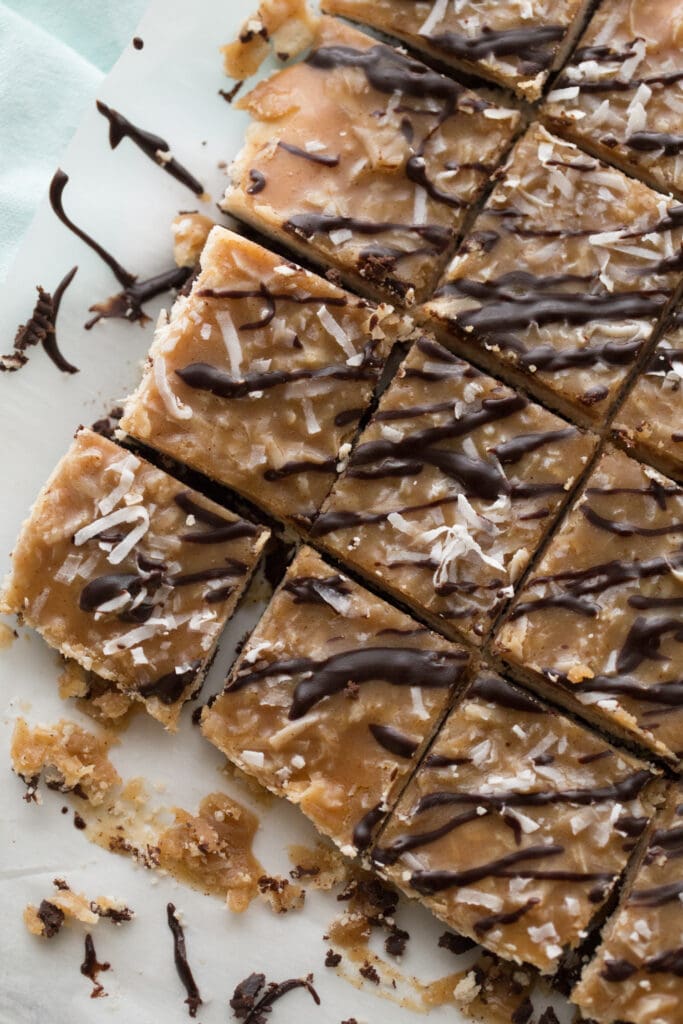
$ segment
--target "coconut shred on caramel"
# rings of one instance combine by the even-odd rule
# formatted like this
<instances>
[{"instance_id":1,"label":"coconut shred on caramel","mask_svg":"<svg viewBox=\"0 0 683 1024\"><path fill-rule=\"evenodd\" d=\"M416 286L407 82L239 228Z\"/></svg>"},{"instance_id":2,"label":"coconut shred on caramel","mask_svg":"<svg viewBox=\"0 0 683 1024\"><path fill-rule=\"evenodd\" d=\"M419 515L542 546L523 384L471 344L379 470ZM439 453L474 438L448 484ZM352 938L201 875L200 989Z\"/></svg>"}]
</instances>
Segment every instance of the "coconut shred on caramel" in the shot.
<instances>
[{"instance_id":1,"label":"coconut shred on caramel","mask_svg":"<svg viewBox=\"0 0 683 1024\"><path fill-rule=\"evenodd\" d=\"M574 478L580 473L596 441L458 358L426 336L415 343L350 457L348 466L311 529L315 541L424 615L432 617L441 631L482 643L538 545L552 525Z\"/></svg>"},{"instance_id":2,"label":"coconut shred on caramel","mask_svg":"<svg viewBox=\"0 0 683 1024\"><path fill-rule=\"evenodd\" d=\"M496 650L528 684L571 707L600 727L673 761L683 757L683 545L683 488L654 470L608 448L595 467L580 496L527 581L497 639Z\"/></svg>"},{"instance_id":3,"label":"coconut shred on caramel","mask_svg":"<svg viewBox=\"0 0 683 1024\"><path fill-rule=\"evenodd\" d=\"M602 943L594 959L589 963L571 997L586 1016L604 1024L609 1024L616 1019L631 1024L669 1024L680 1019L683 991L683 906L681 900L683 889L683 793L680 782L671 786L666 806L657 818L647 846L623 896L619 908L603 930Z\"/></svg>"},{"instance_id":4,"label":"coconut shred on caramel","mask_svg":"<svg viewBox=\"0 0 683 1024\"><path fill-rule=\"evenodd\" d=\"M235 608L267 541L268 531L237 517L141 459L87 429L81 429L36 501L15 545L10 573L2 595L3 610L16 613L64 655L144 701L150 713L172 728L183 703L197 688L221 630Z\"/></svg>"},{"instance_id":5,"label":"coconut shred on caramel","mask_svg":"<svg viewBox=\"0 0 683 1024\"><path fill-rule=\"evenodd\" d=\"M602 739L561 716L484 667L449 717L372 851L374 866L411 896L419 896L434 913L458 931L505 958L534 965L544 973L554 973L565 951L580 944L588 927L625 868L634 842L646 827L653 808L649 785L655 776L646 765L612 747Z\"/></svg>"},{"instance_id":6,"label":"coconut shred on caramel","mask_svg":"<svg viewBox=\"0 0 683 1024\"><path fill-rule=\"evenodd\" d=\"M272 791L299 805L317 827L350 854L366 848L398 787L416 763L416 757L431 734L454 688L466 680L469 657L462 648L450 644L337 572L312 551L304 548L296 557L274 599L236 662L223 694L203 713L202 733L240 767Z\"/></svg>"},{"instance_id":7,"label":"coconut shred on caramel","mask_svg":"<svg viewBox=\"0 0 683 1024\"><path fill-rule=\"evenodd\" d=\"M243 238L219 227L212 230L202 256L202 269L189 296L178 299L167 322L160 321L141 385L127 403L121 425L133 436L238 491L279 518L305 520L317 513L349 449L352 436L379 380L390 348L405 326L389 306L377 307Z\"/></svg>"},{"instance_id":8,"label":"coconut shred on caramel","mask_svg":"<svg viewBox=\"0 0 683 1024\"><path fill-rule=\"evenodd\" d=\"M515 90L520 96L532 101L539 97L550 72L561 65L580 31L585 14L590 5L586 0L498 0L442 0L323 0L322 8L330 14L339 14L396 36L426 55L459 71L469 72Z\"/></svg>"},{"instance_id":9,"label":"coconut shred on caramel","mask_svg":"<svg viewBox=\"0 0 683 1024\"><path fill-rule=\"evenodd\" d=\"M683 310L678 309L665 333L635 381L629 394L615 417L614 428L617 436L643 460L679 479L683 476Z\"/></svg>"},{"instance_id":10,"label":"coconut shred on caramel","mask_svg":"<svg viewBox=\"0 0 683 1024\"><path fill-rule=\"evenodd\" d=\"M245 146L234 162L223 209L321 264L335 266L351 284L368 293L408 303L429 294L461 228L467 208L480 195L520 121L516 111L499 107L402 53L335 20L322 17L308 57L260 83L236 104L253 117Z\"/></svg>"},{"instance_id":11,"label":"coconut shred on caramel","mask_svg":"<svg viewBox=\"0 0 683 1024\"><path fill-rule=\"evenodd\" d=\"M683 208L673 202L535 125L516 145L499 181L441 282L434 298L423 308L428 318L455 348L516 379L560 412L584 422L603 422L678 285L683 235Z\"/></svg>"},{"instance_id":12,"label":"coconut shred on caramel","mask_svg":"<svg viewBox=\"0 0 683 1024\"><path fill-rule=\"evenodd\" d=\"M681 112L683 108L683 4L678 0L606 0L598 9L570 60L555 82L541 114L553 128L661 190L683 196L683 133L681 129Z\"/></svg>"}]
</instances>

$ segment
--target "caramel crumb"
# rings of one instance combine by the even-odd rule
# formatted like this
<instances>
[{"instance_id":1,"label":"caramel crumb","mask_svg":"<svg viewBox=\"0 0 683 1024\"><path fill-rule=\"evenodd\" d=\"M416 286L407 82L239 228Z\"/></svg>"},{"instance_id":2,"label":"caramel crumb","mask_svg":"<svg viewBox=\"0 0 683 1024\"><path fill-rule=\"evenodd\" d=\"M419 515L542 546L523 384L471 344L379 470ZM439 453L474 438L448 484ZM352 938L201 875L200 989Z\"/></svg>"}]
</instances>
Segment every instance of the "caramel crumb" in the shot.
<instances>
[{"instance_id":1,"label":"caramel crumb","mask_svg":"<svg viewBox=\"0 0 683 1024\"><path fill-rule=\"evenodd\" d=\"M256 12L243 23L237 39L221 48L226 75L241 82L255 73L271 51L288 59L306 49L313 41L317 19L309 8L306 0L263 0Z\"/></svg>"},{"instance_id":2,"label":"caramel crumb","mask_svg":"<svg viewBox=\"0 0 683 1024\"><path fill-rule=\"evenodd\" d=\"M101 804L120 779L108 756L111 739L96 736L70 721L61 720L49 727L30 727L24 719L18 719L12 736L11 755L13 769L34 793L42 773L47 787L64 792L74 792L94 805Z\"/></svg>"},{"instance_id":3,"label":"caramel crumb","mask_svg":"<svg viewBox=\"0 0 683 1024\"><path fill-rule=\"evenodd\" d=\"M199 890L225 898L230 910L239 913L246 909L258 892L258 880L266 875L263 868L252 853L252 840L259 826L258 819L253 813L225 794L213 792L202 800L197 814L193 815L180 808L174 810L175 823L161 834L158 841L160 866L180 880Z\"/></svg>"}]
</instances>

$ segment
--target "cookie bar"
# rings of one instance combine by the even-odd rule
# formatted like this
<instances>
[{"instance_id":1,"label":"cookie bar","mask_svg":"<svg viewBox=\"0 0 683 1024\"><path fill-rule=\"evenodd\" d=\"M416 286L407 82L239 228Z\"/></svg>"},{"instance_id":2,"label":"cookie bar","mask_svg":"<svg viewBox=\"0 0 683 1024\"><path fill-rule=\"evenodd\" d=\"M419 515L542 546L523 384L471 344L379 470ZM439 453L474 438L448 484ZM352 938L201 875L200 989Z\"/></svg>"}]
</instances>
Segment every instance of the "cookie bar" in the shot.
<instances>
[{"instance_id":1,"label":"cookie bar","mask_svg":"<svg viewBox=\"0 0 683 1024\"><path fill-rule=\"evenodd\" d=\"M683 80L683 2L674 0L606 0L592 19L577 49L555 83L542 112L547 123L557 131L657 188L683 197L683 134L681 130L681 84Z\"/></svg>"},{"instance_id":2,"label":"cookie bar","mask_svg":"<svg viewBox=\"0 0 683 1024\"><path fill-rule=\"evenodd\" d=\"M443 0L323 0L322 8L329 13L342 15L398 37L416 49L457 71L472 73L514 90L529 101L538 99L550 72L562 64L581 30L585 13L590 5L586 0L514 0L504 3L494 0L458 0L457 4Z\"/></svg>"},{"instance_id":3,"label":"cookie bar","mask_svg":"<svg viewBox=\"0 0 683 1024\"><path fill-rule=\"evenodd\" d=\"M679 1019L683 996L683 907L681 903L683 884L683 792L680 783L672 786L665 809L658 818L646 852L616 914L611 918L603 932L601 945L594 959L589 964L572 996L587 1017L606 1024L616 1019L631 1024L668 1024Z\"/></svg>"},{"instance_id":4,"label":"cookie bar","mask_svg":"<svg viewBox=\"0 0 683 1024\"><path fill-rule=\"evenodd\" d=\"M659 343L616 416L614 425L617 433L627 445L634 448L637 455L645 461L651 462L663 471L680 479L683 473L683 310L678 310L667 332Z\"/></svg>"},{"instance_id":5,"label":"cookie bar","mask_svg":"<svg viewBox=\"0 0 683 1024\"><path fill-rule=\"evenodd\" d=\"M670 759L683 756L683 488L623 454L608 450L597 464L580 497L527 582L497 638L496 649L531 686L568 705L599 726Z\"/></svg>"},{"instance_id":6,"label":"cookie bar","mask_svg":"<svg viewBox=\"0 0 683 1024\"><path fill-rule=\"evenodd\" d=\"M399 318L387 307L377 308L243 238L219 227L212 230L202 256L202 269L188 297L177 300L168 322L161 321L151 348L147 368L139 388L128 401L120 425L134 437L238 491L279 518L305 519L316 513L328 493L361 416L371 398L399 326Z\"/></svg>"},{"instance_id":7,"label":"cookie bar","mask_svg":"<svg viewBox=\"0 0 683 1024\"><path fill-rule=\"evenodd\" d=\"M373 832L445 708L454 688L465 680L470 658L462 648L449 644L330 567L311 549L300 550L265 614L236 662L224 692L202 715L202 733L240 767L267 788L299 805L316 826L351 855L369 845Z\"/></svg>"},{"instance_id":8,"label":"cookie bar","mask_svg":"<svg viewBox=\"0 0 683 1024\"><path fill-rule=\"evenodd\" d=\"M441 631L481 643L552 522L575 477L581 472L594 446L594 439L462 361L427 337L416 342L391 384L312 529L315 541L436 623Z\"/></svg>"},{"instance_id":9,"label":"cookie bar","mask_svg":"<svg viewBox=\"0 0 683 1024\"><path fill-rule=\"evenodd\" d=\"M244 148L234 162L223 209L318 263L334 266L351 285L366 293L408 303L430 293L454 243L468 206L477 198L506 149L520 120L517 111L498 107L410 57L335 20L322 17L308 58L264 80L235 105L248 111L253 119Z\"/></svg>"},{"instance_id":10,"label":"cookie bar","mask_svg":"<svg viewBox=\"0 0 683 1024\"><path fill-rule=\"evenodd\" d=\"M148 711L170 728L175 725L182 703L196 690L223 626L234 611L267 540L270 531L239 518L137 457L89 430L81 429L39 496L14 548L11 570L1 598L2 611L16 613L64 655L145 701Z\"/></svg>"},{"instance_id":11,"label":"cookie bar","mask_svg":"<svg viewBox=\"0 0 683 1024\"><path fill-rule=\"evenodd\" d=\"M574 724L483 667L457 707L452 711L419 770L406 789L371 855L379 870L411 896L419 895L431 910L461 934L471 937L504 958L536 965L543 973L554 973L565 950L577 946L626 865L632 844L647 825L652 808L647 784L655 777L647 766L610 747L603 739Z\"/></svg>"},{"instance_id":12,"label":"cookie bar","mask_svg":"<svg viewBox=\"0 0 683 1024\"><path fill-rule=\"evenodd\" d=\"M502 177L425 311L437 330L452 333L455 347L492 367L508 367L510 377L523 383L565 415L583 422L603 421L641 349L664 310L678 280L683 234L683 210L642 184L584 154L572 144L555 138L540 125L533 125L515 147Z\"/></svg>"}]
</instances>

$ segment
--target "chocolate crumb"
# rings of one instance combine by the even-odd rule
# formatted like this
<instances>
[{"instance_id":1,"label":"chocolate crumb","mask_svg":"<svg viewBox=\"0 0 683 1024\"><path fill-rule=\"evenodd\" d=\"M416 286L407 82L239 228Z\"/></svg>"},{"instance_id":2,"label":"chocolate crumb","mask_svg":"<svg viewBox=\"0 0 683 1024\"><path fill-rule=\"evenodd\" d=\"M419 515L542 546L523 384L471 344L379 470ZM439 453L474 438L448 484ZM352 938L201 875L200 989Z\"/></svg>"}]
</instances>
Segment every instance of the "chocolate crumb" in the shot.
<instances>
[{"instance_id":1,"label":"chocolate crumb","mask_svg":"<svg viewBox=\"0 0 683 1024\"><path fill-rule=\"evenodd\" d=\"M61 809L61 813L64 814L68 814L69 810L69 809L67 806L63 806Z\"/></svg>"},{"instance_id":2,"label":"chocolate crumb","mask_svg":"<svg viewBox=\"0 0 683 1024\"><path fill-rule=\"evenodd\" d=\"M363 965L359 970L360 975L375 985L379 985L380 981L379 975L375 967L367 961Z\"/></svg>"},{"instance_id":3,"label":"chocolate crumb","mask_svg":"<svg viewBox=\"0 0 683 1024\"><path fill-rule=\"evenodd\" d=\"M73 823L75 828L79 830L85 830L87 826L86 822L78 812L74 811Z\"/></svg>"},{"instance_id":4,"label":"chocolate crumb","mask_svg":"<svg viewBox=\"0 0 683 1024\"><path fill-rule=\"evenodd\" d=\"M533 1013L533 1005L527 996L520 1005L516 1009L511 1016L512 1024L527 1024Z\"/></svg>"},{"instance_id":5,"label":"chocolate crumb","mask_svg":"<svg viewBox=\"0 0 683 1024\"><path fill-rule=\"evenodd\" d=\"M119 423L124 411L122 406L113 406L105 416L97 420L91 424L91 430L99 434L109 440L114 440L116 430L118 429Z\"/></svg>"},{"instance_id":6,"label":"chocolate crumb","mask_svg":"<svg viewBox=\"0 0 683 1024\"><path fill-rule=\"evenodd\" d=\"M446 931L438 938L438 946L447 950L456 955L460 955L472 949L476 944L472 939L450 932Z\"/></svg>"},{"instance_id":7,"label":"chocolate crumb","mask_svg":"<svg viewBox=\"0 0 683 1024\"><path fill-rule=\"evenodd\" d=\"M331 949L329 949L326 954L324 963L326 967L334 968L338 966L342 959L341 954L335 952Z\"/></svg>"},{"instance_id":8,"label":"chocolate crumb","mask_svg":"<svg viewBox=\"0 0 683 1024\"><path fill-rule=\"evenodd\" d=\"M241 80L236 82L234 86L229 90L219 89L218 94L229 104L231 104L244 84L244 81Z\"/></svg>"},{"instance_id":9,"label":"chocolate crumb","mask_svg":"<svg viewBox=\"0 0 683 1024\"><path fill-rule=\"evenodd\" d=\"M144 49L144 41L141 37L135 36L132 41L133 47L138 51Z\"/></svg>"},{"instance_id":10,"label":"chocolate crumb","mask_svg":"<svg viewBox=\"0 0 683 1024\"><path fill-rule=\"evenodd\" d=\"M261 973L253 973L236 986L229 1004L233 1011L233 1015L247 1024L264 1024L273 1004L289 992L297 988L306 988L316 1004L320 1006L320 999L313 985L313 975L309 974L306 978L291 979L278 983L266 983L265 975Z\"/></svg>"},{"instance_id":11,"label":"chocolate crumb","mask_svg":"<svg viewBox=\"0 0 683 1024\"><path fill-rule=\"evenodd\" d=\"M47 900L42 900L37 912L37 915L43 925L43 933L46 939L51 938L59 932L64 922L65 918L64 912L58 907Z\"/></svg>"},{"instance_id":12,"label":"chocolate crumb","mask_svg":"<svg viewBox=\"0 0 683 1024\"><path fill-rule=\"evenodd\" d=\"M92 937L89 932L85 937L85 956L80 968L81 973L88 978L93 984L93 989L90 994L90 998L100 998L108 995L98 980L99 974L110 970L110 964L107 962L98 962Z\"/></svg>"},{"instance_id":13,"label":"chocolate crumb","mask_svg":"<svg viewBox=\"0 0 683 1024\"><path fill-rule=\"evenodd\" d=\"M291 878L294 880L299 880L304 877L315 877L319 875L321 870L319 866L304 867L303 865L296 865L289 873Z\"/></svg>"},{"instance_id":14,"label":"chocolate crumb","mask_svg":"<svg viewBox=\"0 0 683 1024\"><path fill-rule=\"evenodd\" d=\"M198 1007L203 1004L199 990L188 962L183 928L176 915L176 909L173 903L168 902L167 907L167 921L173 937L174 949L174 961L178 975L187 993L185 1002L188 1006L189 1017L196 1018Z\"/></svg>"},{"instance_id":15,"label":"chocolate crumb","mask_svg":"<svg viewBox=\"0 0 683 1024\"><path fill-rule=\"evenodd\" d=\"M409 932L394 926L390 934L385 940L384 946L387 953L397 957L402 956L405 951L406 945L410 937Z\"/></svg>"},{"instance_id":16,"label":"chocolate crumb","mask_svg":"<svg viewBox=\"0 0 683 1024\"><path fill-rule=\"evenodd\" d=\"M106 918L112 921L112 923L117 925L132 920L134 915L134 911L126 906L122 907L102 907L94 900L90 905L92 912L97 914L101 918Z\"/></svg>"}]
</instances>

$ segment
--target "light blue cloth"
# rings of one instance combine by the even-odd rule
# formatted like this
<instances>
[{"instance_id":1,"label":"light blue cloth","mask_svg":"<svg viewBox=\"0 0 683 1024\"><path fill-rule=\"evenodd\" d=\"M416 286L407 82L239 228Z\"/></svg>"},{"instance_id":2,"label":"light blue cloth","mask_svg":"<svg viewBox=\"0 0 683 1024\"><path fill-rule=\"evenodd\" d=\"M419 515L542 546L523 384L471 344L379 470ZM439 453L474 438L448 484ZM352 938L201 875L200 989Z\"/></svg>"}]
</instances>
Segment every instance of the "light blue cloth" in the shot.
<instances>
[{"instance_id":1,"label":"light blue cloth","mask_svg":"<svg viewBox=\"0 0 683 1024\"><path fill-rule=\"evenodd\" d=\"M45 191L62 153L106 74L126 45L130 45L136 25L148 3L144 0L0 0L0 282L4 278L37 206Z\"/></svg>"}]
</instances>

